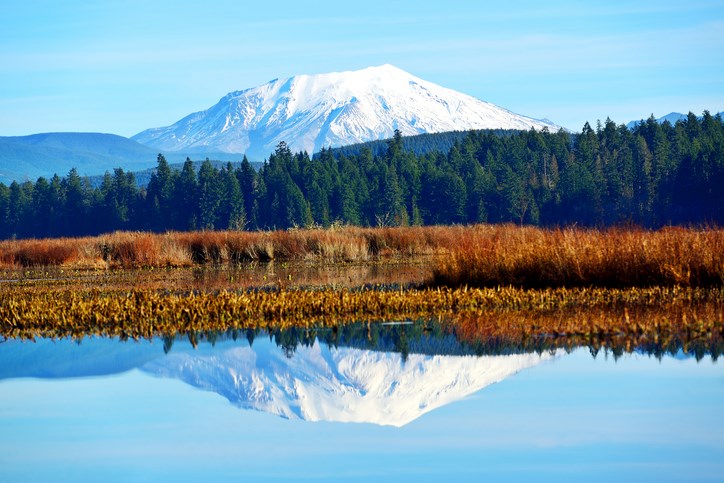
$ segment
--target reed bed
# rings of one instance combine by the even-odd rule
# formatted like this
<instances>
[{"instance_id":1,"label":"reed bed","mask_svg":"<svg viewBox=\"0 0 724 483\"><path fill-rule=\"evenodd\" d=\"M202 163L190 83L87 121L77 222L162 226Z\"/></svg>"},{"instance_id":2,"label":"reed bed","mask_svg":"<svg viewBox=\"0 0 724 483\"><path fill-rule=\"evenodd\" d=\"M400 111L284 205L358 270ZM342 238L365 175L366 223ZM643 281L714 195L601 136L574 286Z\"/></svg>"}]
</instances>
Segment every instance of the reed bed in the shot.
<instances>
[{"instance_id":1,"label":"reed bed","mask_svg":"<svg viewBox=\"0 0 724 483\"><path fill-rule=\"evenodd\" d=\"M602 231L572 228L545 230L529 227L475 226L460 233L456 246L445 256L440 258L433 269L432 285L488 287L502 285L529 287L589 286L610 287L643 287L659 285L706 286L721 286L724 282L724 231L669 228L653 232L634 229L613 229Z\"/></svg>"},{"instance_id":2,"label":"reed bed","mask_svg":"<svg viewBox=\"0 0 724 483\"><path fill-rule=\"evenodd\" d=\"M182 267L211 264L237 264L252 261L273 261L324 260L330 262L362 262L382 258L406 258L431 255L449 250L464 227L429 227L365 228L345 226L326 229L298 229L282 231L254 232L232 231L174 232L159 234L136 232L120 232L94 237L33 240L8 240L0 242L0 268L38 267L59 266L69 268L119 268Z\"/></svg>"}]
</instances>

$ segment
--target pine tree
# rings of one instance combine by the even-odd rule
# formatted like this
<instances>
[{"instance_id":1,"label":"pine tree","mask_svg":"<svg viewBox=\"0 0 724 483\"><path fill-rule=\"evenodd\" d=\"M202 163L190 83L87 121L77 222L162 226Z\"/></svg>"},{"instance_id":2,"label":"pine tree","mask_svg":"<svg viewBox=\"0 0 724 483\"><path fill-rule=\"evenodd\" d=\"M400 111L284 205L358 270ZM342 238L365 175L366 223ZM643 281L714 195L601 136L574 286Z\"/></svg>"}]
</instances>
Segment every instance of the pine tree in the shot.
<instances>
[{"instance_id":1,"label":"pine tree","mask_svg":"<svg viewBox=\"0 0 724 483\"><path fill-rule=\"evenodd\" d=\"M220 174L223 193L221 204L219 211L219 215L222 226L237 230L243 230L247 222L243 197L238 180L233 170L231 163L227 163L226 169L221 170Z\"/></svg>"},{"instance_id":2,"label":"pine tree","mask_svg":"<svg viewBox=\"0 0 724 483\"><path fill-rule=\"evenodd\" d=\"M258 226L254 213L254 207L257 195L256 191L257 181L257 175L248 160L246 156L244 156L240 167L237 171L237 176L242 194L244 203L244 211L248 218L248 226Z\"/></svg>"},{"instance_id":3,"label":"pine tree","mask_svg":"<svg viewBox=\"0 0 724 483\"><path fill-rule=\"evenodd\" d=\"M199 192L199 224L201 229L206 230L212 230L219 227L220 219L220 209L222 198L222 188L218 173L208 158L201 165L198 176Z\"/></svg>"},{"instance_id":4,"label":"pine tree","mask_svg":"<svg viewBox=\"0 0 724 483\"><path fill-rule=\"evenodd\" d=\"M177 214L175 218L177 221L176 228L180 230L192 230L197 228L199 216L198 210L199 204L199 187L196 172L194 168L193 161L187 157L184 163L180 174L174 186L174 206Z\"/></svg>"},{"instance_id":5,"label":"pine tree","mask_svg":"<svg viewBox=\"0 0 724 483\"><path fill-rule=\"evenodd\" d=\"M175 225L172 214L174 211L174 187L175 183L174 174L165 158L162 154L158 154L156 171L152 175L147 190L146 205L147 215L147 224L149 228L155 231L161 231L169 229Z\"/></svg>"}]
</instances>

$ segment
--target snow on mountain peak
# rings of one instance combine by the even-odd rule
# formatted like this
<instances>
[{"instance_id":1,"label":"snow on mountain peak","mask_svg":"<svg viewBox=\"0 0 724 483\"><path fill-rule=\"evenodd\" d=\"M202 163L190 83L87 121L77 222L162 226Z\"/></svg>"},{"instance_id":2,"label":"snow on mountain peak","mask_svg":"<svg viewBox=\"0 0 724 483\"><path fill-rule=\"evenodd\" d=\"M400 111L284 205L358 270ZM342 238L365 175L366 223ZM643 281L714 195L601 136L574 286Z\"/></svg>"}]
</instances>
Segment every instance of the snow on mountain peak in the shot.
<instances>
[{"instance_id":1,"label":"snow on mountain peak","mask_svg":"<svg viewBox=\"0 0 724 483\"><path fill-rule=\"evenodd\" d=\"M132 137L135 141L161 150L202 149L235 153L245 152L253 159L262 159L272 152L279 141L285 141L293 151L305 150L311 154L325 147L344 145L391 137L397 128L405 135L473 129L559 129L555 124L518 115L494 105L420 79L390 64L357 70L314 75L299 75L284 79L276 79L257 87L229 93L209 109L189 115L171 126L149 129Z\"/></svg>"},{"instance_id":2,"label":"snow on mountain peak","mask_svg":"<svg viewBox=\"0 0 724 483\"><path fill-rule=\"evenodd\" d=\"M176 378L202 389L217 392L239 407L267 412L287 418L314 421L361 422L383 425L402 426L436 408L460 399L552 356L533 354L498 356L437 356L410 354L405 362L400 354L347 348L333 349L316 343L313 347L299 347L291 359L270 342L261 341L253 347L236 347L209 355L198 352L170 353L167 357L148 362L141 370L160 376Z\"/></svg>"}]
</instances>

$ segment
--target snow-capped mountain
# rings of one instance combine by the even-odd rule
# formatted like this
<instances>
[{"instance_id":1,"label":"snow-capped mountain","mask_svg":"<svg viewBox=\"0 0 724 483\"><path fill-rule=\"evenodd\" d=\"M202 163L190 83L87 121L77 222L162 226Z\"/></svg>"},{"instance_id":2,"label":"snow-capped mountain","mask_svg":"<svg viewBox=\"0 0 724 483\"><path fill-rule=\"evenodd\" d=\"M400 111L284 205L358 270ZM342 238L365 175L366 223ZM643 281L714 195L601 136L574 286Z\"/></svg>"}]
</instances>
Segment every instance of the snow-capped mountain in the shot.
<instances>
[{"instance_id":1,"label":"snow-capped mountain","mask_svg":"<svg viewBox=\"0 0 724 483\"><path fill-rule=\"evenodd\" d=\"M220 394L239 407L267 412L287 418L314 421L360 422L402 427L429 411L462 398L551 357L550 355L528 354L497 356L435 356L411 354L404 363L399 353L389 353L348 348L331 349L318 343L311 347L299 347L293 357L287 358L278 347L261 341L253 347L236 347L207 354L198 351L173 353L145 364L140 370L160 376L179 379L194 386Z\"/></svg>"},{"instance_id":2,"label":"snow-capped mountain","mask_svg":"<svg viewBox=\"0 0 724 483\"><path fill-rule=\"evenodd\" d=\"M396 128L404 135L475 129L560 129L548 120L538 120L516 114L495 105L423 80L391 65L384 65L356 71L311 75L300 75L285 79L277 79L258 87L230 93L209 109L189 115L171 126L149 129L133 136L133 140L156 149L174 151L194 149L237 153L246 152L252 160L266 158L280 141L285 141L293 151L305 150L310 154L324 147L333 147L392 137Z\"/></svg>"}]
</instances>

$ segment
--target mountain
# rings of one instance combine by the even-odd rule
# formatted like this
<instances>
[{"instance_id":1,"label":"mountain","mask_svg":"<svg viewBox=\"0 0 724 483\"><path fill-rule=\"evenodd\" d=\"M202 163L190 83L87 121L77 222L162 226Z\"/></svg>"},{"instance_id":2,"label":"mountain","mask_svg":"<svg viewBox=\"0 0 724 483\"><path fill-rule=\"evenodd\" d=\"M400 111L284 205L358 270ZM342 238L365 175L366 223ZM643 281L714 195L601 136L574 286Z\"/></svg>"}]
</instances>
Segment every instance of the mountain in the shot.
<instances>
[{"instance_id":1,"label":"mountain","mask_svg":"<svg viewBox=\"0 0 724 483\"><path fill-rule=\"evenodd\" d=\"M293 151L305 150L311 154L325 147L334 147L392 137L396 128L404 135L476 129L560 129L548 120L537 120L516 114L495 105L423 80L391 65L383 65L362 70L314 75L300 75L285 79L276 79L258 87L229 93L209 109L191 114L171 126L149 129L131 137L137 142L163 150L214 150L239 153L244 152L252 159L259 160L269 155L280 141L285 141Z\"/></svg>"},{"instance_id":2,"label":"mountain","mask_svg":"<svg viewBox=\"0 0 724 483\"><path fill-rule=\"evenodd\" d=\"M676 112L672 112L655 120L660 124L665 121L669 121L673 126L677 121L686 119L688 115ZM637 125L645 121L644 119L636 121L632 121L626 124L627 129L633 129Z\"/></svg>"},{"instance_id":3,"label":"mountain","mask_svg":"<svg viewBox=\"0 0 724 483\"><path fill-rule=\"evenodd\" d=\"M403 361L402 354L349 348L335 349L323 344L316 344L312 347L301 347L290 357L267 341L260 341L252 347L238 347L206 354L199 351L178 353L172 352L167 357L155 359L142 367L143 371L159 376L178 379L196 387L218 393L240 408L259 410L286 418L313 421L361 422L381 425L403 426L426 413L467 396L551 357L534 353L499 356L450 356L411 354Z\"/></svg>"},{"instance_id":4,"label":"mountain","mask_svg":"<svg viewBox=\"0 0 724 483\"><path fill-rule=\"evenodd\" d=\"M0 182L34 180L41 176L51 177L55 174L65 176L71 168L75 167L81 175L97 174L118 167L128 171L145 169L156 165L156 158L158 151L121 136L98 133L44 133L26 136L0 137Z\"/></svg>"}]
</instances>

